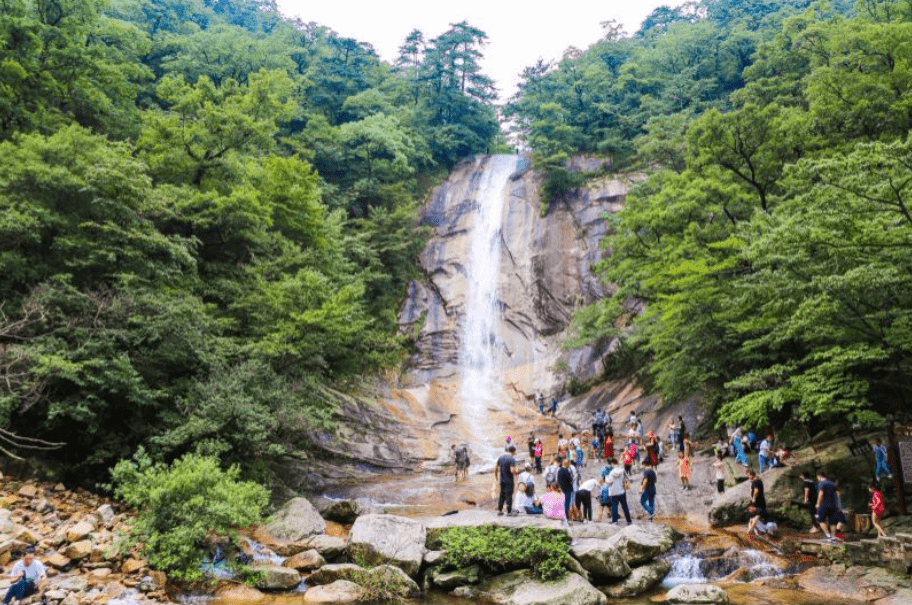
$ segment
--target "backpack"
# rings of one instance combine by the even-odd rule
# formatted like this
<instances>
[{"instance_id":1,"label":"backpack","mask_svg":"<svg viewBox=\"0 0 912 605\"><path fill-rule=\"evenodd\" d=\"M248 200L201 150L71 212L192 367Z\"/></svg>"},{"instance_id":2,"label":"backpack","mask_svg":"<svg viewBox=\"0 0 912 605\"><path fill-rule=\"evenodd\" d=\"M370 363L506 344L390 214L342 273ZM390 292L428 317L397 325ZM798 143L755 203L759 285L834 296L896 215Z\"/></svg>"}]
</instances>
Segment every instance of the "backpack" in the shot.
<instances>
[{"instance_id":1,"label":"backpack","mask_svg":"<svg viewBox=\"0 0 912 605\"><path fill-rule=\"evenodd\" d=\"M556 472L554 469L547 471L545 478L547 485L551 485L557 483Z\"/></svg>"},{"instance_id":2,"label":"backpack","mask_svg":"<svg viewBox=\"0 0 912 605\"><path fill-rule=\"evenodd\" d=\"M599 495L599 501L601 505L606 506L610 505L611 501L609 485L606 484L602 486Z\"/></svg>"}]
</instances>

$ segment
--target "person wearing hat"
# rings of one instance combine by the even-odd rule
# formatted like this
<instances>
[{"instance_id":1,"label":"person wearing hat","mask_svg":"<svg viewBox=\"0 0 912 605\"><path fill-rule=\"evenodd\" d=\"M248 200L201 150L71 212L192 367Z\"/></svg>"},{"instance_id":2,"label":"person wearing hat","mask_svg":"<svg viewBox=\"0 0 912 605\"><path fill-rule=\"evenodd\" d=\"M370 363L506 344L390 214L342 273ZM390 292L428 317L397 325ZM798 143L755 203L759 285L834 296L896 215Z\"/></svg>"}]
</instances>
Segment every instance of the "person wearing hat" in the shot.
<instances>
[{"instance_id":1,"label":"person wearing hat","mask_svg":"<svg viewBox=\"0 0 912 605\"><path fill-rule=\"evenodd\" d=\"M34 557L34 547L28 546L21 559L15 563L9 575L16 579L8 590L3 600L4 605L8 605L14 596L19 601L37 592L39 584L44 580L46 573L46 567Z\"/></svg>"}]
</instances>

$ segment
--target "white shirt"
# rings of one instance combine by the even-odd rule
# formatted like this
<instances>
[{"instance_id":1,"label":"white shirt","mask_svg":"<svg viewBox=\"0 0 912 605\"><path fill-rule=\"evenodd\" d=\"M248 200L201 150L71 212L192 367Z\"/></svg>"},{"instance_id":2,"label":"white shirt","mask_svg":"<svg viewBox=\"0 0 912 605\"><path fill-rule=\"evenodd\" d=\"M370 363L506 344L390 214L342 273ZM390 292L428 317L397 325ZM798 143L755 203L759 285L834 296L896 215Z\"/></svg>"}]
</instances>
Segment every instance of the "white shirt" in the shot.
<instances>
[{"instance_id":1,"label":"white shirt","mask_svg":"<svg viewBox=\"0 0 912 605\"><path fill-rule=\"evenodd\" d=\"M610 485L609 492L611 496L618 496L625 493L624 483L625 473L623 466L618 465L610 472L606 479Z\"/></svg>"},{"instance_id":2,"label":"white shirt","mask_svg":"<svg viewBox=\"0 0 912 605\"><path fill-rule=\"evenodd\" d=\"M46 574L46 566L37 559L33 559L30 565L26 566L21 558L14 565L10 573L11 577L18 578L24 571L26 578L36 582Z\"/></svg>"},{"instance_id":3,"label":"white shirt","mask_svg":"<svg viewBox=\"0 0 912 605\"><path fill-rule=\"evenodd\" d=\"M771 444L768 439L764 439L761 443L759 447L759 454L767 458L771 457L770 456L770 450Z\"/></svg>"},{"instance_id":4,"label":"white shirt","mask_svg":"<svg viewBox=\"0 0 912 605\"><path fill-rule=\"evenodd\" d=\"M524 471L518 475L518 481L519 483L524 485L532 481L533 481L531 472Z\"/></svg>"},{"instance_id":5,"label":"white shirt","mask_svg":"<svg viewBox=\"0 0 912 605\"><path fill-rule=\"evenodd\" d=\"M596 490L597 483L596 479L589 479L583 483L580 487L581 490L586 490L592 493Z\"/></svg>"}]
</instances>

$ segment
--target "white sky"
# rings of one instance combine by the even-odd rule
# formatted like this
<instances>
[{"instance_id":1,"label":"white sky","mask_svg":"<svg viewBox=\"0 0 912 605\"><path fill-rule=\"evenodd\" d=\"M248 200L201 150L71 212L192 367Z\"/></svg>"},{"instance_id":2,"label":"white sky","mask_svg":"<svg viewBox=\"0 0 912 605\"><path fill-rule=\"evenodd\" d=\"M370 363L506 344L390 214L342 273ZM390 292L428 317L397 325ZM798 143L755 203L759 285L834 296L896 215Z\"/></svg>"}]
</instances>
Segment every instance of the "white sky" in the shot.
<instances>
[{"instance_id":1,"label":"white sky","mask_svg":"<svg viewBox=\"0 0 912 605\"><path fill-rule=\"evenodd\" d=\"M488 34L488 44L484 49L483 72L495 80L502 101L513 94L520 71L536 62L539 57L548 60L558 59L569 45L584 49L599 39L603 33L600 23L612 19L622 22L630 35L638 29L643 19L660 5L677 6L683 0L577 0L565 5L561 2L539 0L532 2L505 2L501 0L335 0L276 0L283 14L327 26L341 35L372 44L384 61L393 62L405 37L414 29L420 29L428 40L448 30L450 25L464 20Z\"/></svg>"}]
</instances>

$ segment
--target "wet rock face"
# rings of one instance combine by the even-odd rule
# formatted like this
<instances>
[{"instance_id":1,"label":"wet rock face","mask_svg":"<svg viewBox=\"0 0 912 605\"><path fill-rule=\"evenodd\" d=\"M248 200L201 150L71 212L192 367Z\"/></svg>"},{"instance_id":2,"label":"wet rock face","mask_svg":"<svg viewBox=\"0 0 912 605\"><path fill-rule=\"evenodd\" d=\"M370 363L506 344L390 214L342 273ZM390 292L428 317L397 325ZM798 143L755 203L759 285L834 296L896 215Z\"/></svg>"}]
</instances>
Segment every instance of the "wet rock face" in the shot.
<instances>
[{"instance_id":1,"label":"wet rock face","mask_svg":"<svg viewBox=\"0 0 912 605\"><path fill-rule=\"evenodd\" d=\"M506 185L502 203L501 258L490 260L500 265L498 291L504 316L499 331L504 343L500 367L526 369L509 378L519 390L531 396L537 389L557 389L562 381L549 369L558 358L564 357L576 374L586 377L596 366L587 354L569 355L559 349L558 342L576 307L604 296L607 291L591 270L605 253L599 245L610 226L604 215L621 209L630 181L618 178L606 178L567 194L562 202L552 204L546 217L540 216L539 177L533 170L518 171ZM458 327L465 310L469 251L479 185L490 158L475 158L461 162L431 197L422 214L422 221L433 229L433 235L419 259L430 279L411 284L398 321L403 330L416 335L416 353L411 360L408 382L418 385L451 373L459 361ZM588 169L593 160L575 167Z\"/></svg>"}]
</instances>

